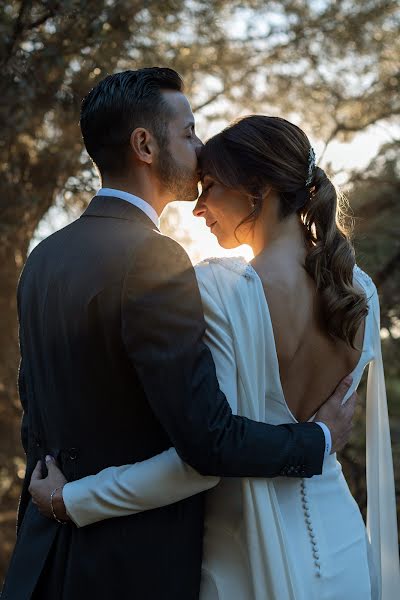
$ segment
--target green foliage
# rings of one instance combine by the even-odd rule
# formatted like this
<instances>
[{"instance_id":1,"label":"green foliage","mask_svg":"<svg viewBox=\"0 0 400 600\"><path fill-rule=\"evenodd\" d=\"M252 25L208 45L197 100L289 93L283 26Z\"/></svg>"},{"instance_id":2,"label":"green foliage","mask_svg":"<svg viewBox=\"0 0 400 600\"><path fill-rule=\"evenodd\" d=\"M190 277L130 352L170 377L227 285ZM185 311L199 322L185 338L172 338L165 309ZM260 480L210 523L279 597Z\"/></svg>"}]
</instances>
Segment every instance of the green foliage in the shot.
<instances>
[{"instance_id":1,"label":"green foliage","mask_svg":"<svg viewBox=\"0 0 400 600\"><path fill-rule=\"evenodd\" d=\"M400 141L394 141L383 146L378 154L371 162L363 173L353 173L351 177L352 188L350 197L356 225L356 248L359 263L371 274L380 292L381 308L381 324L394 336L400 337L399 321L400 311L400 205L398 200L400 189L400 166L399 153Z\"/></svg>"}]
</instances>

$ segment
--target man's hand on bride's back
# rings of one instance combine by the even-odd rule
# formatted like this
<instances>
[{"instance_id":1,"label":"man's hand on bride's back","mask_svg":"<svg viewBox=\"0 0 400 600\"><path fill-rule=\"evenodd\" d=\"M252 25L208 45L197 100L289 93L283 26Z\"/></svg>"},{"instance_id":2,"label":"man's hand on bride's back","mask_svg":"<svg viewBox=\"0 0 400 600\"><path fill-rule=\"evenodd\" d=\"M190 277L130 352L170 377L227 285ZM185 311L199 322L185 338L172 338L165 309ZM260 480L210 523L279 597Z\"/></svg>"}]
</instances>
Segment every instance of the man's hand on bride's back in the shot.
<instances>
[{"instance_id":1,"label":"man's hand on bride's back","mask_svg":"<svg viewBox=\"0 0 400 600\"><path fill-rule=\"evenodd\" d=\"M353 427L353 418L357 400L357 394L355 391L346 402L342 405L343 400L351 385L353 379L349 376L341 381L332 395L319 410L316 415L314 420L325 423L330 431L332 439L332 445L331 454L340 450L348 443Z\"/></svg>"}]
</instances>

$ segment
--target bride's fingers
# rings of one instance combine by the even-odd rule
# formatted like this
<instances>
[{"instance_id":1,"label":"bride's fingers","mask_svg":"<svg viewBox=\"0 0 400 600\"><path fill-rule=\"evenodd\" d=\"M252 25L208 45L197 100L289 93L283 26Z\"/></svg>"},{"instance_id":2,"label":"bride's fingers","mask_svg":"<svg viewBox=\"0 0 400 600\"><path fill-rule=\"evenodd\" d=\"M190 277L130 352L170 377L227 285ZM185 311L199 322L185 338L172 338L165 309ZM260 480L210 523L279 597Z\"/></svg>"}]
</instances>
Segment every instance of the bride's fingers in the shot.
<instances>
[{"instance_id":1,"label":"bride's fingers","mask_svg":"<svg viewBox=\"0 0 400 600\"><path fill-rule=\"evenodd\" d=\"M43 479L41 468L41 460L39 460L36 465L34 470L33 470L31 478L31 482L32 482Z\"/></svg>"},{"instance_id":2,"label":"bride's fingers","mask_svg":"<svg viewBox=\"0 0 400 600\"><path fill-rule=\"evenodd\" d=\"M49 454L46 458L46 465L48 470L48 474L49 482L54 483L55 486L62 485L67 481L63 473L59 467L56 460L52 457Z\"/></svg>"},{"instance_id":3,"label":"bride's fingers","mask_svg":"<svg viewBox=\"0 0 400 600\"><path fill-rule=\"evenodd\" d=\"M57 472L61 472L59 467L55 458L48 454L45 458L46 464L49 474Z\"/></svg>"},{"instance_id":4,"label":"bride's fingers","mask_svg":"<svg viewBox=\"0 0 400 600\"><path fill-rule=\"evenodd\" d=\"M39 460L36 465L31 477L30 484L28 490L32 497L32 501L35 505L36 504L33 487L35 484L43 479L41 468L41 461Z\"/></svg>"}]
</instances>

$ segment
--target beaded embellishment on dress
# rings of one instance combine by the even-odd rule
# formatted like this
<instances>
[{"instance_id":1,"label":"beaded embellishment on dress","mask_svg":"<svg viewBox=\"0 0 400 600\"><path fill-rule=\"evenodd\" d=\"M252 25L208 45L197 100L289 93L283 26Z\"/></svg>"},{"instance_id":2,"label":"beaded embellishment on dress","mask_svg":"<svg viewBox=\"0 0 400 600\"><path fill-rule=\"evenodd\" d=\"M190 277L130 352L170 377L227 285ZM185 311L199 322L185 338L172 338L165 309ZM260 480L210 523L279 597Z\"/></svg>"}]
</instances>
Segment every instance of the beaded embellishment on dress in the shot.
<instances>
[{"instance_id":1,"label":"beaded embellishment on dress","mask_svg":"<svg viewBox=\"0 0 400 600\"><path fill-rule=\"evenodd\" d=\"M211 263L214 264L219 264L224 267L246 278L250 279L255 277L255 272L252 266L248 263L244 257L239 256L235 257L211 257L199 262L196 266L206 265Z\"/></svg>"},{"instance_id":2,"label":"beaded embellishment on dress","mask_svg":"<svg viewBox=\"0 0 400 600\"><path fill-rule=\"evenodd\" d=\"M356 265L354 267L354 274L363 280L363 281L368 287L373 283L372 280L368 274L366 273Z\"/></svg>"}]
</instances>

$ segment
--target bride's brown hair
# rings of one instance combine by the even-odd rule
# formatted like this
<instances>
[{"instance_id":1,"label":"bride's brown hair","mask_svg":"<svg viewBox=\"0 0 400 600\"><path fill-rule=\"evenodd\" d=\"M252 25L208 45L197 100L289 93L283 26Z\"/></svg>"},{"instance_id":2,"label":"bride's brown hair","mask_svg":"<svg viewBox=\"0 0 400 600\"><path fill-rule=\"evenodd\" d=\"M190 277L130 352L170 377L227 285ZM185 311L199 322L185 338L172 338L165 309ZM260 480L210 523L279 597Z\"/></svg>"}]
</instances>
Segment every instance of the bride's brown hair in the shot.
<instances>
[{"instance_id":1,"label":"bride's brown hair","mask_svg":"<svg viewBox=\"0 0 400 600\"><path fill-rule=\"evenodd\" d=\"M202 172L229 188L239 189L252 199L254 208L241 224L254 222L260 215L264 196L270 187L280 194L280 219L295 213L301 218L309 248L304 267L314 280L321 299L322 318L329 334L343 340L354 348L355 335L368 311L367 301L364 294L353 286L353 270L355 263L355 256L348 229L345 225L339 197L336 189L324 170L313 165L310 158L310 143L304 132L295 125L281 118L255 115L240 119L209 140L202 151L200 161Z\"/></svg>"}]
</instances>

